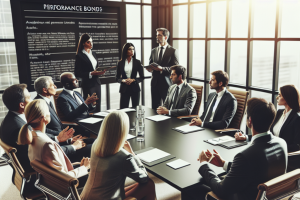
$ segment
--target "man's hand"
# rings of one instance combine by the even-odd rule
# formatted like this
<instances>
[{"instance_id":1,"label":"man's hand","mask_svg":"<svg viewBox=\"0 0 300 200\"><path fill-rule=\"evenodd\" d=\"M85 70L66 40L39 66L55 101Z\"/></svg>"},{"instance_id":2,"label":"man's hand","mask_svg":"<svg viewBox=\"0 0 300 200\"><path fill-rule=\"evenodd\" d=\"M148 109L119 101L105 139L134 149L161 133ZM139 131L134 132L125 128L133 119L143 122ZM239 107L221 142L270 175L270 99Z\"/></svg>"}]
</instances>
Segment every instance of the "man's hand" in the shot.
<instances>
[{"instance_id":1,"label":"man's hand","mask_svg":"<svg viewBox=\"0 0 300 200\"><path fill-rule=\"evenodd\" d=\"M67 141L69 138L72 138L75 131L73 128L69 129L69 126L67 127L61 131L57 137L57 139L60 143L63 142Z\"/></svg>"},{"instance_id":2,"label":"man's hand","mask_svg":"<svg viewBox=\"0 0 300 200\"><path fill-rule=\"evenodd\" d=\"M246 136L241 133L242 132L237 132L236 134L235 132L235 136L234 134L236 141L245 141L246 140Z\"/></svg>"},{"instance_id":3,"label":"man's hand","mask_svg":"<svg viewBox=\"0 0 300 200\"><path fill-rule=\"evenodd\" d=\"M80 166L84 166L88 169L90 169L90 158L86 157L82 157L84 158L81 160Z\"/></svg>"},{"instance_id":4,"label":"man's hand","mask_svg":"<svg viewBox=\"0 0 300 200\"><path fill-rule=\"evenodd\" d=\"M76 150L78 150L86 146L87 145L83 142L84 141L80 139L80 140L75 141L72 145L74 146Z\"/></svg>"},{"instance_id":5,"label":"man's hand","mask_svg":"<svg viewBox=\"0 0 300 200\"><path fill-rule=\"evenodd\" d=\"M89 105L90 104L98 100L99 98L98 99L96 93L93 93L92 96L89 96L89 94L86 100L85 99L85 104Z\"/></svg>"},{"instance_id":6,"label":"man's hand","mask_svg":"<svg viewBox=\"0 0 300 200\"><path fill-rule=\"evenodd\" d=\"M192 126L196 126L194 125L201 126L202 124L202 120L198 117L192 119L190 124L188 125Z\"/></svg>"},{"instance_id":7,"label":"man's hand","mask_svg":"<svg viewBox=\"0 0 300 200\"><path fill-rule=\"evenodd\" d=\"M159 71L163 71L162 67L160 66L155 67L155 66L150 65L152 69L152 70Z\"/></svg>"},{"instance_id":8,"label":"man's hand","mask_svg":"<svg viewBox=\"0 0 300 200\"><path fill-rule=\"evenodd\" d=\"M77 140L81 140L82 136L80 135L76 135L78 136L73 137L71 141L71 144L75 143Z\"/></svg>"},{"instance_id":9,"label":"man's hand","mask_svg":"<svg viewBox=\"0 0 300 200\"><path fill-rule=\"evenodd\" d=\"M211 155L214 156L210 163L216 165L214 166L223 167L225 163L225 160L223 160L218 152L214 149L213 148L214 154L212 154L208 149L207 151L207 155Z\"/></svg>"},{"instance_id":10,"label":"man's hand","mask_svg":"<svg viewBox=\"0 0 300 200\"><path fill-rule=\"evenodd\" d=\"M207 156L207 155L205 150L203 150L200 154L198 159L197 160L201 162L199 163L206 161L208 162L210 160L211 156Z\"/></svg>"},{"instance_id":11,"label":"man's hand","mask_svg":"<svg viewBox=\"0 0 300 200\"><path fill-rule=\"evenodd\" d=\"M153 72L153 69L150 67L146 67L146 70L149 72Z\"/></svg>"},{"instance_id":12,"label":"man's hand","mask_svg":"<svg viewBox=\"0 0 300 200\"><path fill-rule=\"evenodd\" d=\"M91 72L91 75L99 75L97 76L105 74L106 70L102 70L104 71L95 71Z\"/></svg>"},{"instance_id":13,"label":"man's hand","mask_svg":"<svg viewBox=\"0 0 300 200\"><path fill-rule=\"evenodd\" d=\"M169 114L169 110L167 108L160 106L157 108L157 113L161 115L163 114L167 114L168 115Z\"/></svg>"}]
</instances>

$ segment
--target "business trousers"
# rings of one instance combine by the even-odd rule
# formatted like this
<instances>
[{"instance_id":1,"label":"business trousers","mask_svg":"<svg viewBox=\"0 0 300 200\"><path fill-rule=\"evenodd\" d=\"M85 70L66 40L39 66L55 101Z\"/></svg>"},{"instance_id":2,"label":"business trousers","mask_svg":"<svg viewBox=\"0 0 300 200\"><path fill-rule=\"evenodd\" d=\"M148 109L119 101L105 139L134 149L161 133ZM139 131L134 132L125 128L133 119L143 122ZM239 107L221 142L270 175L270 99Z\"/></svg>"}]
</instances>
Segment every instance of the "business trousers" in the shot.
<instances>
[{"instance_id":1,"label":"business trousers","mask_svg":"<svg viewBox=\"0 0 300 200\"><path fill-rule=\"evenodd\" d=\"M94 112L100 112L101 110L101 85L97 84L93 85L95 86L88 88L90 87L82 87L84 99L85 99L85 101L89 94L90 96L94 93L96 93L96 94L99 99L95 102L97 103Z\"/></svg>"},{"instance_id":2,"label":"business trousers","mask_svg":"<svg viewBox=\"0 0 300 200\"><path fill-rule=\"evenodd\" d=\"M129 107L129 102L131 97L132 104L132 107L135 108L139 105L140 97L140 92L134 92L131 90L127 90L127 91L123 93L119 93L121 94L120 101L120 109L127 108Z\"/></svg>"},{"instance_id":3,"label":"business trousers","mask_svg":"<svg viewBox=\"0 0 300 200\"><path fill-rule=\"evenodd\" d=\"M165 100L167 96L168 88L164 89L166 88L152 87L151 88L152 104L152 109L156 109L155 110L160 106L162 105Z\"/></svg>"}]
</instances>

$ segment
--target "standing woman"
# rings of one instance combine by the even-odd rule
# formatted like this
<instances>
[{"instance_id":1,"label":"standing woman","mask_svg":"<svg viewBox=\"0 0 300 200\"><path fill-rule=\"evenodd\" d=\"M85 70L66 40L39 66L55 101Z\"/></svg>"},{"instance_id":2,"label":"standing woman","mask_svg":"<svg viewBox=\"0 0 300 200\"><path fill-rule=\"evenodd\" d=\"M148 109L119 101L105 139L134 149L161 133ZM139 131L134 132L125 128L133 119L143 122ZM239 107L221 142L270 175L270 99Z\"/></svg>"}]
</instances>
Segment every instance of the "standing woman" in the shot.
<instances>
[{"instance_id":1,"label":"standing woman","mask_svg":"<svg viewBox=\"0 0 300 200\"><path fill-rule=\"evenodd\" d=\"M122 52L122 56L120 60L117 65L116 81L120 83L120 88L119 92L121 93L120 104L120 108L128 108L130 99L131 98L132 103L132 107L136 107L139 103L140 97L140 88L139 83L143 81L144 79L144 71L143 66L140 61L136 59L135 52L135 48L133 44L131 43L126 43L123 47ZM137 76L137 71L139 74L140 78L136 78Z\"/></svg>"},{"instance_id":2,"label":"standing woman","mask_svg":"<svg viewBox=\"0 0 300 200\"><path fill-rule=\"evenodd\" d=\"M78 77L82 78L82 82L81 86L83 91L84 99L86 99L90 94L90 97L93 93L97 93L96 94L99 99L96 102L96 112L100 112L101 108L101 82L99 78L99 75L105 74L105 70L100 72L95 70L98 66L97 58L96 53L91 50L93 46L92 39L89 35L85 33L80 38L78 45L76 54L75 69L75 76Z\"/></svg>"},{"instance_id":3,"label":"standing woman","mask_svg":"<svg viewBox=\"0 0 300 200\"><path fill-rule=\"evenodd\" d=\"M284 139L287 142L288 152L294 152L300 150L300 112L299 114L300 106L300 97L298 89L293 85L286 85L281 87L278 95L276 99L277 99L278 105L281 105L285 107L285 109L279 109L277 112L276 117L272 125L270 130L274 135ZM290 171L300 167L300 156L299 155L295 156L288 156L288 164L287 171Z\"/></svg>"}]
</instances>

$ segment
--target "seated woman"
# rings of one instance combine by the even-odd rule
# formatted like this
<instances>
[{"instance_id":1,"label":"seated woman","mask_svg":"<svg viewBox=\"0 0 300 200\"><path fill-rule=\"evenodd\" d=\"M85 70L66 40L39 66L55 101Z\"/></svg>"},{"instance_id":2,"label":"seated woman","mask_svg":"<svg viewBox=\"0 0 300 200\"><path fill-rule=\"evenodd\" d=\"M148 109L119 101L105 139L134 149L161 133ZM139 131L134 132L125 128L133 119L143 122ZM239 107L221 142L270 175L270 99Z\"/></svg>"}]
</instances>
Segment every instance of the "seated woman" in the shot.
<instances>
[{"instance_id":1,"label":"seated woman","mask_svg":"<svg viewBox=\"0 0 300 200\"><path fill-rule=\"evenodd\" d=\"M21 129L19 133L18 140L18 145L23 145L28 144L28 156L30 161L34 160L38 160L49 166L58 170L66 173L73 177L78 178L87 175L88 170L90 166L90 158L83 158L81 162L80 167L74 169L69 159L58 144L52 140L45 134L46 126L51 120L50 115L49 108L44 100L39 99L31 102L26 106L25 111L25 115L27 122ZM31 125L32 131L27 128ZM74 131L71 128L70 131Z\"/></svg>"},{"instance_id":2,"label":"seated woman","mask_svg":"<svg viewBox=\"0 0 300 200\"><path fill-rule=\"evenodd\" d=\"M154 182L150 179L148 177L146 170L140 160L134 153L130 145L126 140L129 129L129 119L126 113L122 111L115 111L106 116L102 124L97 138L92 147L91 156L91 168L89 177L81 195L82 200L97 200L101 199L120 200L129 196L137 198L138 200L142 199L151 200L156 199ZM125 188L124 187L124 183L127 176L139 182Z\"/></svg>"}]
</instances>

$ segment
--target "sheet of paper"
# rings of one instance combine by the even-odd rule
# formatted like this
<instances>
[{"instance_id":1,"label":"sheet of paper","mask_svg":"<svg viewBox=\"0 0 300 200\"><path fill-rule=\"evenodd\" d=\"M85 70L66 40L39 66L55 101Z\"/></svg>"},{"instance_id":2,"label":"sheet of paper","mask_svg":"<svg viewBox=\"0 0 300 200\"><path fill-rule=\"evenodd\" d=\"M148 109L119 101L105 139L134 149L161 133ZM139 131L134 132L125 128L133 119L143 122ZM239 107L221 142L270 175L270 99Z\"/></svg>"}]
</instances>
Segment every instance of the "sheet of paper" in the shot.
<instances>
[{"instance_id":1,"label":"sheet of paper","mask_svg":"<svg viewBox=\"0 0 300 200\"><path fill-rule=\"evenodd\" d=\"M129 140L136 137L137 136L130 135L132 134L127 134L127 140Z\"/></svg>"},{"instance_id":2,"label":"sheet of paper","mask_svg":"<svg viewBox=\"0 0 300 200\"><path fill-rule=\"evenodd\" d=\"M209 142L216 145L217 144L223 143L226 142L235 140L235 138L230 136L224 136L216 138L212 139L209 139Z\"/></svg>"},{"instance_id":3,"label":"sheet of paper","mask_svg":"<svg viewBox=\"0 0 300 200\"><path fill-rule=\"evenodd\" d=\"M99 116L105 117L106 116L110 113L107 112L96 112L98 113L94 113L94 115Z\"/></svg>"},{"instance_id":4,"label":"sheet of paper","mask_svg":"<svg viewBox=\"0 0 300 200\"><path fill-rule=\"evenodd\" d=\"M126 108L122 109L119 109L125 112L129 112L136 111L135 109L131 108Z\"/></svg>"},{"instance_id":5,"label":"sheet of paper","mask_svg":"<svg viewBox=\"0 0 300 200\"><path fill-rule=\"evenodd\" d=\"M91 118L87 118L85 119L79 120L79 122L93 124L101 121L104 119L99 118L95 118L89 117Z\"/></svg>"},{"instance_id":6,"label":"sheet of paper","mask_svg":"<svg viewBox=\"0 0 300 200\"><path fill-rule=\"evenodd\" d=\"M169 116L159 115L153 115L155 116L146 117L146 119L152 120L158 122L156 121L161 121L171 118Z\"/></svg>"},{"instance_id":7,"label":"sheet of paper","mask_svg":"<svg viewBox=\"0 0 300 200\"><path fill-rule=\"evenodd\" d=\"M300 200L300 193L296 193L292 198L291 200Z\"/></svg>"},{"instance_id":8,"label":"sheet of paper","mask_svg":"<svg viewBox=\"0 0 300 200\"><path fill-rule=\"evenodd\" d=\"M118 109L112 109L104 111L110 113L117 110Z\"/></svg>"},{"instance_id":9,"label":"sheet of paper","mask_svg":"<svg viewBox=\"0 0 300 200\"><path fill-rule=\"evenodd\" d=\"M182 132L190 132L203 130L204 128L197 126L189 126L189 124L186 125L185 125L178 127L174 128Z\"/></svg>"},{"instance_id":10,"label":"sheet of paper","mask_svg":"<svg viewBox=\"0 0 300 200\"><path fill-rule=\"evenodd\" d=\"M155 161L170 155L169 153L163 151L156 148L155 148L153 149L152 149L148 151L138 154L137 156L142 160L150 163L151 162Z\"/></svg>"},{"instance_id":11,"label":"sheet of paper","mask_svg":"<svg viewBox=\"0 0 300 200\"><path fill-rule=\"evenodd\" d=\"M191 164L181 159L177 159L177 160L167 163L167 165L175 169L176 169L186 166Z\"/></svg>"}]
</instances>

